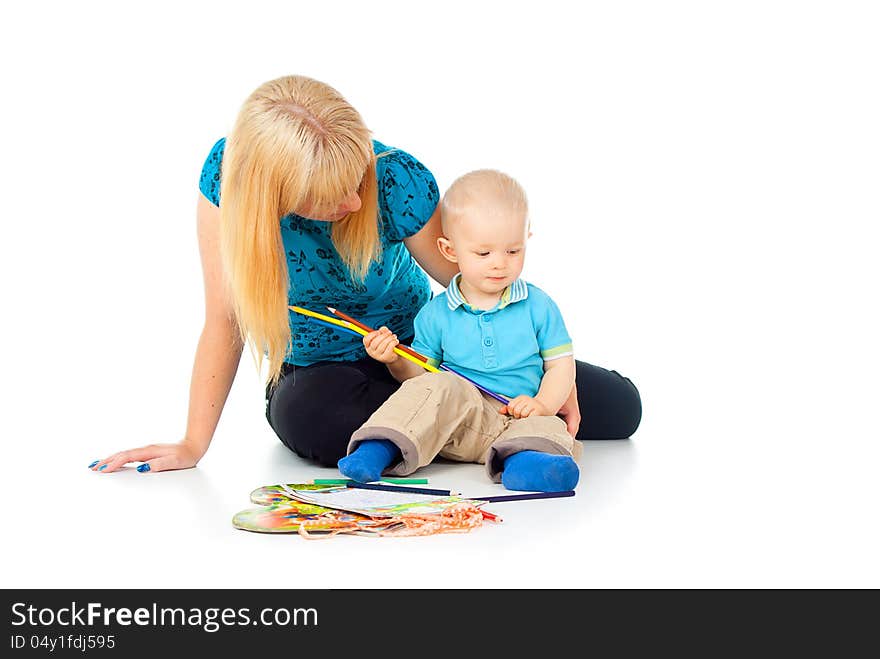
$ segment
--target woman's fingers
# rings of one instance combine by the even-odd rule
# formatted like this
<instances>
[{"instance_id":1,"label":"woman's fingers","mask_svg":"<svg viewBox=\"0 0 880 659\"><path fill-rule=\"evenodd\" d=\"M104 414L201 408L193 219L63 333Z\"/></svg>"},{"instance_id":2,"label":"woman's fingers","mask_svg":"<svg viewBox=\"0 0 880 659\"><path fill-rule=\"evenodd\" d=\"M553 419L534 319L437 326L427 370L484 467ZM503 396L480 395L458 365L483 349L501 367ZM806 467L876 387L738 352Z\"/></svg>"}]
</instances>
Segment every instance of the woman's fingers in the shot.
<instances>
[{"instance_id":1,"label":"woman's fingers","mask_svg":"<svg viewBox=\"0 0 880 659\"><path fill-rule=\"evenodd\" d=\"M174 454L153 459L137 467L138 472L158 472L171 470L186 469L195 466L195 462L188 459L185 456Z\"/></svg>"},{"instance_id":2,"label":"woman's fingers","mask_svg":"<svg viewBox=\"0 0 880 659\"><path fill-rule=\"evenodd\" d=\"M117 470L123 466L128 461L127 456L131 451L124 451L113 455L102 460L99 460L91 464L89 468L94 471L107 472L112 472Z\"/></svg>"},{"instance_id":3,"label":"woman's fingers","mask_svg":"<svg viewBox=\"0 0 880 659\"><path fill-rule=\"evenodd\" d=\"M140 472L156 472L170 470L191 468L195 466L204 451L185 440L177 443L161 444L155 444L118 453L104 460L95 461L89 465L90 469L104 473L114 472L120 469L128 463L137 462L142 463L136 468Z\"/></svg>"},{"instance_id":4,"label":"woman's fingers","mask_svg":"<svg viewBox=\"0 0 880 659\"><path fill-rule=\"evenodd\" d=\"M89 468L94 471L99 471L103 473L111 473L120 469L126 464L132 462L145 462L164 455L168 452L167 448L152 445L148 446L121 452L113 455L106 459L97 461L92 463Z\"/></svg>"}]
</instances>

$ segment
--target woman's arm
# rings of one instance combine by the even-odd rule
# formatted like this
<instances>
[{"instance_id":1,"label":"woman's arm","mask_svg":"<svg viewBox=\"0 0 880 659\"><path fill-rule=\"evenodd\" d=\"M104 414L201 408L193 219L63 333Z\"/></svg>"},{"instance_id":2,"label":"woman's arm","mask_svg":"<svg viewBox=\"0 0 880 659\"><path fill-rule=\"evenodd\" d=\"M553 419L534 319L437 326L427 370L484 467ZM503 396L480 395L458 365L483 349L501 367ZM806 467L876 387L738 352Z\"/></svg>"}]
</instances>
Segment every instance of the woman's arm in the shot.
<instances>
[{"instance_id":1,"label":"woman's arm","mask_svg":"<svg viewBox=\"0 0 880 659\"><path fill-rule=\"evenodd\" d=\"M190 387L190 402L185 442L189 442L202 455L207 451L236 374L243 347L231 304L226 293L219 246L220 210L200 194L198 205L198 239L203 271L205 294L205 320L196 353Z\"/></svg>"},{"instance_id":2,"label":"woman's arm","mask_svg":"<svg viewBox=\"0 0 880 659\"><path fill-rule=\"evenodd\" d=\"M449 261L443 257L438 248L437 239L443 236L440 217L440 206L438 205L432 216L419 232L403 240L404 244L419 264L431 277L445 288L455 274L459 272L458 265Z\"/></svg>"},{"instance_id":3,"label":"woman's arm","mask_svg":"<svg viewBox=\"0 0 880 659\"><path fill-rule=\"evenodd\" d=\"M205 319L195 356L190 386L188 419L185 436L180 442L168 444L155 444L121 452L94 464L91 469L108 473L118 470L127 463L136 461L148 463L150 472L193 467L207 451L235 376L243 348L232 309L225 292L219 246L219 209L200 194L197 213L198 239L203 271L205 292Z\"/></svg>"}]
</instances>

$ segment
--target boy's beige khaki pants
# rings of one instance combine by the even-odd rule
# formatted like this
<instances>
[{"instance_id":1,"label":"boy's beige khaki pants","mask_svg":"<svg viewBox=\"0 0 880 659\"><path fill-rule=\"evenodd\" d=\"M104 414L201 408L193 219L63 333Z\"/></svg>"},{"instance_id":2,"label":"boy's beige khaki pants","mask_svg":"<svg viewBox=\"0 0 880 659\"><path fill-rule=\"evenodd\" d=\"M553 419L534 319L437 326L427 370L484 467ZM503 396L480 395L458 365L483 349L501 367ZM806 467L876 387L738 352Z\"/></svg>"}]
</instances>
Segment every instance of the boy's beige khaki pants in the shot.
<instances>
[{"instance_id":1,"label":"boy's beige khaki pants","mask_svg":"<svg viewBox=\"0 0 880 659\"><path fill-rule=\"evenodd\" d=\"M372 439L388 439L398 446L403 456L402 461L388 468L384 473L390 475L407 475L428 464L438 455L452 460L485 464L490 477L495 482L500 482L504 459L515 453L526 450L578 457L583 447L567 433L565 421L555 416L535 416L519 419L500 414L501 403L482 393L473 385L457 375L447 372L424 374L408 380L352 435L347 452L352 453L362 441Z\"/></svg>"}]
</instances>

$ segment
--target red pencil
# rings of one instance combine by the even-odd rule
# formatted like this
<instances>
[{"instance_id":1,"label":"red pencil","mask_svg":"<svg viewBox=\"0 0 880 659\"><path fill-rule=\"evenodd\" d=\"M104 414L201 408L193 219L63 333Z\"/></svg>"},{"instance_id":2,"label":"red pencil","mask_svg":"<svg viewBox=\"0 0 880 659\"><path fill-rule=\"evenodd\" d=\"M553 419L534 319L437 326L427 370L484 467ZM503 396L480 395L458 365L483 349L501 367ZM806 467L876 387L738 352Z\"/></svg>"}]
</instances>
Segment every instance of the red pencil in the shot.
<instances>
[{"instance_id":1,"label":"red pencil","mask_svg":"<svg viewBox=\"0 0 880 659\"><path fill-rule=\"evenodd\" d=\"M333 314L354 325L367 332L373 332L375 330L352 318L334 308L328 306L327 309ZM397 344L399 349L416 358L422 361L427 361L427 358L409 347L402 344Z\"/></svg>"},{"instance_id":2,"label":"red pencil","mask_svg":"<svg viewBox=\"0 0 880 659\"><path fill-rule=\"evenodd\" d=\"M463 378L475 386L480 390L505 405L510 404L508 399L487 389L473 380L444 364L440 366L440 370L445 370L453 373ZM374 330L368 326L345 314L332 307L328 306L326 308L333 314L367 332L373 332ZM428 362L428 358L407 346L398 343L397 348L415 358L424 362Z\"/></svg>"},{"instance_id":3,"label":"red pencil","mask_svg":"<svg viewBox=\"0 0 880 659\"><path fill-rule=\"evenodd\" d=\"M480 509L480 512L484 518L494 522L499 522L503 521L501 518L494 514L484 510Z\"/></svg>"}]
</instances>

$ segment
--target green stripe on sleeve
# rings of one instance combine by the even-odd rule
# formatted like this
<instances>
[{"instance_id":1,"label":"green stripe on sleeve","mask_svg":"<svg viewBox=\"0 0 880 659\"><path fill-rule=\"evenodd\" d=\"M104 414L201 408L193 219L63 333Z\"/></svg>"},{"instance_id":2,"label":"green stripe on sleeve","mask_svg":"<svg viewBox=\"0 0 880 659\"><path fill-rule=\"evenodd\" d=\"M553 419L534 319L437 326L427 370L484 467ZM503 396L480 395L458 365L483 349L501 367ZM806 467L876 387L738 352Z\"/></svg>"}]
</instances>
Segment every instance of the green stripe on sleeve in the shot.
<instances>
[{"instance_id":1,"label":"green stripe on sleeve","mask_svg":"<svg viewBox=\"0 0 880 659\"><path fill-rule=\"evenodd\" d=\"M545 361L573 354L573 346L571 342L549 349L541 351L540 355Z\"/></svg>"}]
</instances>

